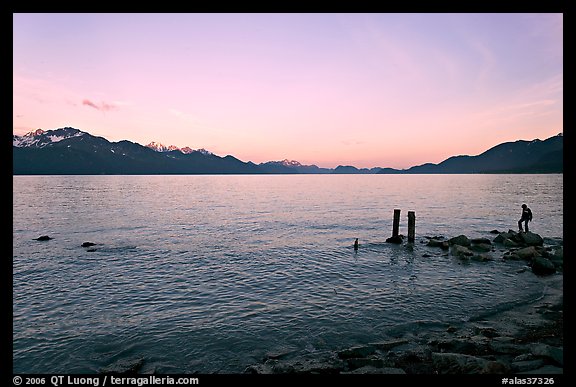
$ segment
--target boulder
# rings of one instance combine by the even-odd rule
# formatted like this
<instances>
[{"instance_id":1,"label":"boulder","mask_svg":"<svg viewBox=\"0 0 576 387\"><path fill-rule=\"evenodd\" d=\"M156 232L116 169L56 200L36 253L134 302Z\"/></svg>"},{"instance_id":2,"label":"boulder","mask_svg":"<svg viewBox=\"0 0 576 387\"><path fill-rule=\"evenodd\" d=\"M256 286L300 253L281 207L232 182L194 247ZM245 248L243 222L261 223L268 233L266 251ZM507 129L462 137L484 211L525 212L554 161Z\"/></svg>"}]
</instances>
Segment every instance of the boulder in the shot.
<instances>
[{"instance_id":1,"label":"boulder","mask_svg":"<svg viewBox=\"0 0 576 387\"><path fill-rule=\"evenodd\" d=\"M465 258L473 256L474 254L471 250L466 247L461 245L456 244L451 247L451 252L450 250L451 255L456 256L460 258Z\"/></svg>"},{"instance_id":2,"label":"boulder","mask_svg":"<svg viewBox=\"0 0 576 387\"><path fill-rule=\"evenodd\" d=\"M470 240L464 235L459 235L448 240L449 244L449 245L470 246L471 244Z\"/></svg>"},{"instance_id":3,"label":"boulder","mask_svg":"<svg viewBox=\"0 0 576 387\"><path fill-rule=\"evenodd\" d=\"M518 250L514 253L523 260L530 260L541 255L539 253L534 246L530 246Z\"/></svg>"},{"instance_id":4,"label":"boulder","mask_svg":"<svg viewBox=\"0 0 576 387\"><path fill-rule=\"evenodd\" d=\"M530 246L542 246L543 244L543 238L539 235L535 233L529 232L518 233L520 239L523 244Z\"/></svg>"},{"instance_id":5,"label":"boulder","mask_svg":"<svg viewBox=\"0 0 576 387\"><path fill-rule=\"evenodd\" d=\"M532 260L531 269L532 267L532 272L538 275L549 275L555 273L556 271L555 265L549 259L541 257L536 257Z\"/></svg>"},{"instance_id":6,"label":"boulder","mask_svg":"<svg viewBox=\"0 0 576 387\"><path fill-rule=\"evenodd\" d=\"M35 240L42 241L47 241L52 239L54 239L46 235L42 235L44 236L41 236L35 239Z\"/></svg>"}]
</instances>

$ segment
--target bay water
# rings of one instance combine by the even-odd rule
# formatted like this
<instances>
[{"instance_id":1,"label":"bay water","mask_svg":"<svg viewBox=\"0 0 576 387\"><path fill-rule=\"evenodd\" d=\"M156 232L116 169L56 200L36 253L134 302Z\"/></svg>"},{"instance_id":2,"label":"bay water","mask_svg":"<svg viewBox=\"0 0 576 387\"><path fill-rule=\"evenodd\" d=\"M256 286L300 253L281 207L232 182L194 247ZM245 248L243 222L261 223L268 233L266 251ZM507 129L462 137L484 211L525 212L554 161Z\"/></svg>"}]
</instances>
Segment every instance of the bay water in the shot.
<instances>
[{"instance_id":1,"label":"bay water","mask_svg":"<svg viewBox=\"0 0 576 387\"><path fill-rule=\"evenodd\" d=\"M495 237L490 230L516 230L523 202L535 213L529 229L545 237L546 243L561 243L563 236L563 174L543 175L217 175L91 176L13 176L13 373L96 373L103 367L124 359L143 359L142 372L173 373L241 373L246 367L274 354L305 354L334 350L386 339L403 330L416 330L427 324L456 323L541 297L547 286L547 279L524 269L527 262L502 260L502 252L495 248L493 261L463 263L442 250L426 247L427 236ZM407 211L416 212L416 243L397 245L384 242L392 233L393 209L401 209L400 234L407 234ZM48 241L34 240L43 234L54 238ZM357 237L360 245L356 252L352 246ZM90 247L81 247L84 242L96 243Z\"/></svg>"}]
</instances>

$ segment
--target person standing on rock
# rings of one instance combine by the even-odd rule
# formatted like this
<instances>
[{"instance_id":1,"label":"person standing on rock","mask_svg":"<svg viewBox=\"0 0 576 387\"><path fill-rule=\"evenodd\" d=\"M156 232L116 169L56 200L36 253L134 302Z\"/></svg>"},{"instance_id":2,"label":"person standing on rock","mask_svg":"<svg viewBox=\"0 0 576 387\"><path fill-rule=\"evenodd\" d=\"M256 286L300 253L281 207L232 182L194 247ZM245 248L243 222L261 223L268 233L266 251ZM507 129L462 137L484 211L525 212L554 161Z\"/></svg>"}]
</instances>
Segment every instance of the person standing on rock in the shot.
<instances>
[{"instance_id":1,"label":"person standing on rock","mask_svg":"<svg viewBox=\"0 0 576 387\"><path fill-rule=\"evenodd\" d=\"M522 213L521 218L518 222L519 232L529 232L528 224L532 219L532 212L530 208L528 208L526 204L522 204ZM524 221L524 229L523 231L522 224Z\"/></svg>"}]
</instances>

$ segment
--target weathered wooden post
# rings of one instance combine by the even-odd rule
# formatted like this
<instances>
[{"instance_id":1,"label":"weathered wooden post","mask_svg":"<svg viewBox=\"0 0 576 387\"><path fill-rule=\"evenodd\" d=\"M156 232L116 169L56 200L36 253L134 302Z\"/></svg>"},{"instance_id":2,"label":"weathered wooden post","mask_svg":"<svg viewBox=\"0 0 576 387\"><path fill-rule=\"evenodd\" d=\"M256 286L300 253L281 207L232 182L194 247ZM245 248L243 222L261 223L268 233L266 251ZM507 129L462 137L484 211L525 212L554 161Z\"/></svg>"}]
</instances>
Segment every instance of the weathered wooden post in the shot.
<instances>
[{"instance_id":1,"label":"weathered wooden post","mask_svg":"<svg viewBox=\"0 0 576 387\"><path fill-rule=\"evenodd\" d=\"M408 211L408 242L410 243L414 243L415 239L415 212L413 211Z\"/></svg>"},{"instance_id":2,"label":"weathered wooden post","mask_svg":"<svg viewBox=\"0 0 576 387\"><path fill-rule=\"evenodd\" d=\"M401 210L399 209L394 209L393 226L392 238L397 237L398 237L399 233L399 229L400 215Z\"/></svg>"}]
</instances>

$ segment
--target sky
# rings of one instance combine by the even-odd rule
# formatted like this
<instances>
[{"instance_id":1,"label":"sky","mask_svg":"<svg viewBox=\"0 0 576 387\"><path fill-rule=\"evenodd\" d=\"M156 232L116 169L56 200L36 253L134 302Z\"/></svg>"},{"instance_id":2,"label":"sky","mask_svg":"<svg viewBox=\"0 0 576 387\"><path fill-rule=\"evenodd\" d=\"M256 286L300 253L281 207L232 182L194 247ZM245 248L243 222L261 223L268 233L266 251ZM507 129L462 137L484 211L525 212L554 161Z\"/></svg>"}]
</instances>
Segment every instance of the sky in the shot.
<instances>
[{"instance_id":1,"label":"sky","mask_svg":"<svg viewBox=\"0 0 576 387\"><path fill-rule=\"evenodd\" d=\"M415 13L411 14L389 13L255 13L121 13L14 13L13 18L13 134L22 135L33 130L73 127L113 142L127 140L145 145L153 141L168 145L208 150L219 156L232 155L242 160L257 163L287 159L328 168L349 164L359 168L386 167L403 169L429 162L438 163L453 155L477 155L502 142L547 138L563 132L563 15L559 13L466 13Z\"/></svg>"}]
</instances>

